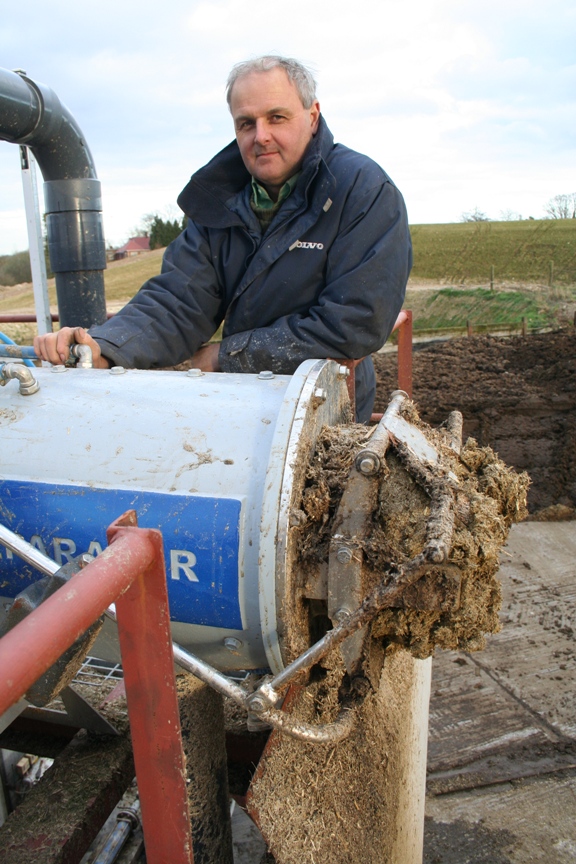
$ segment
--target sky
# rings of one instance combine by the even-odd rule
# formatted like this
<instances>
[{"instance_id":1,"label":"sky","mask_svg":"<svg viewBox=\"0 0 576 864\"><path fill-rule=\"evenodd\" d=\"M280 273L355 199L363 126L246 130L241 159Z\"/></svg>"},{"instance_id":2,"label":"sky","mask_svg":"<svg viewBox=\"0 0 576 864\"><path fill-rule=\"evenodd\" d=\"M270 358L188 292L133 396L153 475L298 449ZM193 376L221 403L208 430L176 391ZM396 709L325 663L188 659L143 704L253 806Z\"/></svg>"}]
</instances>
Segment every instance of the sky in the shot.
<instances>
[{"instance_id":1,"label":"sky","mask_svg":"<svg viewBox=\"0 0 576 864\"><path fill-rule=\"evenodd\" d=\"M571 0L357 0L250 0L155 0L100 0L96 5L70 0L27 0L26 7L4 3L0 24L0 68L24 70L30 78L50 87L75 118L90 148L102 186L104 227L108 245L122 245L152 212L171 219L182 215L174 202L191 175L234 137L225 98L225 81L233 63L269 52L297 57L312 68L318 82L318 97L326 120L336 140L376 159L404 194L411 224L460 221L464 213L477 209L491 218L544 218L546 203L555 195L576 192L576 4ZM28 247L18 147L0 140L0 254L10 254Z\"/></svg>"}]
</instances>

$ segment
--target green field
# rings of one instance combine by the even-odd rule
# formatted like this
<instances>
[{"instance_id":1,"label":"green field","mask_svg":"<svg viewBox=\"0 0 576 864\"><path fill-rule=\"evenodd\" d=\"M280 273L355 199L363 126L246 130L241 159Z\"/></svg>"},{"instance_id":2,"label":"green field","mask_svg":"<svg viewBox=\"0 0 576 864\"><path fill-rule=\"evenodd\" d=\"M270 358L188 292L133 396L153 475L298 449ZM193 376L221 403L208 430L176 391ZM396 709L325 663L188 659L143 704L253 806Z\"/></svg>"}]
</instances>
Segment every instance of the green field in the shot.
<instances>
[{"instance_id":1,"label":"green field","mask_svg":"<svg viewBox=\"0 0 576 864\"><path fill-rule=\"evenodd\" d=\"M411 226L414 249L413 277L432 279L455 285L475 280L485 284L490 282L491 268L494 267L494 278L497 283L508 281L549 285L552 265L552 282L564 285L576 283L576 219L527 220L511 222L473 222L449 224L431 224Z\"/></svg>"},{"instance_id":2,"label":"green field","mask_svg":"<svg viewBox=\"0 0 576 864\"><path fill-rule=\"evenodd\" d=\"M576 220L528 220L517 222L487 222L421 225L411 226L414 249L414 266L404 306L413 310L415 333L435 331L456 332L472 327L475 332L525 328L540 329L573 323L576 306ZM162 250L156 250L133 259L113 262L105 272L106 299L110 311L116 311L133 296L144 281L160 271ZM0 313L34 311L32 286L21 285L10 288L0 288ZM19 343L29 343L34 334L34 325L4 324L0 328ZM50 297L55 312L56 306L54 283L50 279Z\"/></svg>"},{"instance_id":3,"label":"green field","mask_svg":"<svg viewBox=\"0 0 576 864\"><path fill-rule=\"evenodd\" d=\"M562 314L567 298L576 301L576 290L562 289L535 291L509 290L501 291L484 288L444 288L439 290L415 291L408 288L405 306L413 311L413 330L417 335L437 331L456 335L469 327L475 332L511 332L525 328L529 330L539 330L551 328L567 323L570 316Z\"/></svg>"}]
</instances>

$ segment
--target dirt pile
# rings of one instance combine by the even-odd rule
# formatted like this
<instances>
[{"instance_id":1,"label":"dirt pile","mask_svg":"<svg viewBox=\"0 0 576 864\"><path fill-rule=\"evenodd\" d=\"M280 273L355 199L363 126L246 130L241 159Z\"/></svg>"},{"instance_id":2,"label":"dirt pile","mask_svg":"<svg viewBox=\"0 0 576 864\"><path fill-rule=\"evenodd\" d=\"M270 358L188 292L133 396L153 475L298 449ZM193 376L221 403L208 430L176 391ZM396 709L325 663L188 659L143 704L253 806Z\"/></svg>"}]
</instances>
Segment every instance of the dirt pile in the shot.
<instances>
[{"instance_id":1,"label":"dirt pile","mask_svg":"<svg viewBox=\"0 0 576 864\"><path fill-rule=\"evenodd\" d=\"M452 409L460 410L464 418L464 440L472 435L480 446L491 446L504 462L530 475L531 485L528 497L528 509L533 515L556 505L556 515L575 515L576 499L576 329L569 327L554 332L509 338L475 336L415 347L413 358L413 398L423 419L434 426L440 423ZM374 355L378 385L375 411L385 411L392 390L397 389L397 367L396 354Z\"/></svg>"}]
</instances>

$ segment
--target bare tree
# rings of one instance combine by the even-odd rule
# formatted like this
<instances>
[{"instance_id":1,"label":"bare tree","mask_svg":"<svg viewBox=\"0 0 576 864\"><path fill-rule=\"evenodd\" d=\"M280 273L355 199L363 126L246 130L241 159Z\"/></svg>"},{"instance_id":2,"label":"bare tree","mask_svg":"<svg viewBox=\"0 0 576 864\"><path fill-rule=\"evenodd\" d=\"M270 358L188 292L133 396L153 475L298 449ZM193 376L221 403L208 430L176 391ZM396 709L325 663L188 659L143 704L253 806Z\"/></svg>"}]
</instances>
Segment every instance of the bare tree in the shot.
<instances>
[{"instance_id":1,"label":"bare tree","mask_svg":"<svg viewBox=\"0 0 576 864\"><path fill-rule=\"evenodd\" d=\"M544 209L549 218L560 219L576 218L576 192L569 194L559 194L550 199Z\"/></svg>"},{"instance_id":2,"label":"bare tree","mask_svg":"<svg viewBox=\"0 0 576 864\"><path fill-rule=\"evenodd\" d=\"M515 211L509 209L505 209L507 210L500 211L500 221L522 221L522 215Z\"/></svg>"},{"instance_id":3,"label":"bare tree","mask_svg":"<svg viewBox=\"0 0 576 864\"><path fill-rule=\"evenodd\" d=\"M476 206L472 211L462 213L460 220L462 222L485 222L490 221L490 218L483 212L478 209Z\"/></svg>"}]
</instances>

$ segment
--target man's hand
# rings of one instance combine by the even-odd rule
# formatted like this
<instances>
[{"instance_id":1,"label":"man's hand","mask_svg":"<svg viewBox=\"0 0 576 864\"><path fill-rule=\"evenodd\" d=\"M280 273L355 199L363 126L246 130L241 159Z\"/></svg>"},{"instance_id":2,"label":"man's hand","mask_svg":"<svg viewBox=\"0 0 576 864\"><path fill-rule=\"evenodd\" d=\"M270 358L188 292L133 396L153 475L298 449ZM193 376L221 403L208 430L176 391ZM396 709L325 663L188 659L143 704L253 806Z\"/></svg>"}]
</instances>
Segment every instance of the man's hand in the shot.
<instances>
[{"instance_id":1,"label":"man's hand","mask_svg":"<svg viewBox=\"0 0 576 864\"><path fill-rule=\"evenodd\" d=\"M34 350L39 358L56 365L66 363L70 355L70 346L75 343L87 345L92 349L93 368L109 368L110 364L106 358L102 357L98 343L81 327L63 327L59 331L34 337Z\"/></svg>"},{"instance_id":2,"label":"man's hand","mask_svg":"<svg viewBox=\"0 0 576 864\"><path fill-rule=\"evenodd\" d=\"M219 355L220 343L211 343L200 348L191 358L192 364L192 368L197 368L204 372L220 372L219 359Z\"/></svg>"}]
</instances>

